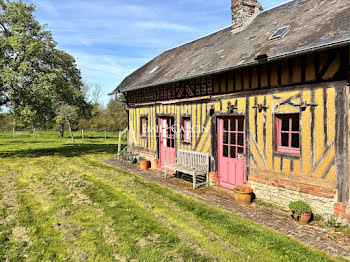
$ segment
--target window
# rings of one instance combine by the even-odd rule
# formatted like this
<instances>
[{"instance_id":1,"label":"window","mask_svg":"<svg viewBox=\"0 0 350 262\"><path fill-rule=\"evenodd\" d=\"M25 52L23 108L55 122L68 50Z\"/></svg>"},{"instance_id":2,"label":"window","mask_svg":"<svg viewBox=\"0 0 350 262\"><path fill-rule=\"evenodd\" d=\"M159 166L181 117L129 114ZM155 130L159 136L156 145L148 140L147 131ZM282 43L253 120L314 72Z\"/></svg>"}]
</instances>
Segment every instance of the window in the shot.
<instances>
[{"instance_id":1,"label":"window","mask_svg":"<svg viewBox=\"0 0 350 262\"><path fill-rule=\"evenodd\" d=\"M271 40L281 38L285 35L290 27L289 25L278 29L277 29L269 39Z\"/></svg>"},{"instance_id":2,"label":"window","mask_svg":"<svg viewBox=\"0 0 350 262\"><path fill-rule=\"evenodd\" d=\"M187 143L191 143L191 121L190 117L184 117L182 123L182 137L183 142Z\"/></svg>"},{"instance_id":3,"label":"window","mask_svg":"<svg viewBox=\"0 0 350 262\"><path fill-rule=\"evenodd\" d=\"M142 137L146 137L147 135L147 125L148 119L145 117L141 117L141 123L140 128L141 126L140 134Z\"/></svg>"},{"instance_id":4,"label":"window","mask_svg":"<svg viewBox=\"0 0 350 262\"><path fill-rule=\"evenodd\" d=\"M300 131L299 114L288 114L284 115L276 115L277 133L277 152L295 154L300 154Z\"/></svg>"},{"instance_id":5,"label":"window","mask_svg":"<svg viewBox=\"0 0 350 262\"><path fill-rule=\"evenodd\" d=\"M231 158L236 159L244 159L245 131L245 125L243 117L238 117L234 118L227 118L223 119L223 157Z\"/></svg>"}]
</instances>

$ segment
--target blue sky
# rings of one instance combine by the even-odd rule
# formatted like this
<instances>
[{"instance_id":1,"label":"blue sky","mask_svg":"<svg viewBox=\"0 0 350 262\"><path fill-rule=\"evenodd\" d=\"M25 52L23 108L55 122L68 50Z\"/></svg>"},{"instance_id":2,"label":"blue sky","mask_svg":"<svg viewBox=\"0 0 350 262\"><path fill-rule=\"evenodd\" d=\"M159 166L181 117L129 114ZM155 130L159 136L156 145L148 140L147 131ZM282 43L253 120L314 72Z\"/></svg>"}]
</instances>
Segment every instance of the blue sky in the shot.
<instances>
[{"instance_id":1,"label":"blue sky","mask_svg":"<svg viewBox=\"0 0 350 262\"><path fill-rule=\"evenodd\" d=\"M49 28L58 44L58 48L62 49L74 56L81 71L84 80L91 85L99 84L103 91L101 102L105 105L109 99L108 95L126 76L164 51L170 48L220 29L229 25L231 21L230 0L174 0L170 1L160 0L146 1L134 0L27 0L37 7L35 15L41 23L47 23ZM285 0L262 0L260 4L266 9L287 1Z\"/></svg>"}]
</instances>

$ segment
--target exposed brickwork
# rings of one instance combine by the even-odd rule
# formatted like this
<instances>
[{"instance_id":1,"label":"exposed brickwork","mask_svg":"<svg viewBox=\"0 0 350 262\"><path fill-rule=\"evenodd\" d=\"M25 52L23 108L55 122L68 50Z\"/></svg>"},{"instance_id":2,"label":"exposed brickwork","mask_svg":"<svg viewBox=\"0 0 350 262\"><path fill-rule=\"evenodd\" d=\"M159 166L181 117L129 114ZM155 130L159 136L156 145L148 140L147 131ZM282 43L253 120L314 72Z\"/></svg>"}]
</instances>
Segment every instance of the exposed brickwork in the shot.
<instances>
[{"instance_id":1,"label":"exposed brickwork","mask_svg":"<svg viewBox=\"0 0 350 262\"><path fill-rule=\"evenodd\" d=\"M277 187L284 188L302 193L312 194L313 195L328 198L333 199L336 193L335 189L331 189L313 186L306 184L305 184L278 179L263 177L265 176L254 175L250 175L249 177L249 181L257 182L259 183Z\"/></svg>"},{"instance_id":2,"label":"exposed brickwork","mask_svg":"<svg viewBox=\"0 0 350 262\"><path fill-rule=\"evenodd\" d=\"M350 220L350 214L346 211L348 211L347 209L347 205L342 203L335 203L334 206L334 215L343 219Z\"/></svg>"},{"instance_id":3,"label":"exposed brickwork","mask_svg":"<svg viewBox=\"0 0 350 262\"><path fill-rule=\"evenodd\" d=\"M148 152L140 150L133 149L131 152L137 154L141 155L140 156L145 158L149 160L152 160L156 158L156 154L151 152Z\"/></svg>"},{"instance_id":4,"label":"exposed brickwork","mask_svg":"<svg viewBox=\"0 0 350 262\"><path fill-rule=\"evenodd\" d=\"M251 22L259 13L262 9L261 5L260 4L257 0L233 0L231 1L232 21L232 28L234 29L238 28L243 27Z\"/></svg>"}]
</instances>

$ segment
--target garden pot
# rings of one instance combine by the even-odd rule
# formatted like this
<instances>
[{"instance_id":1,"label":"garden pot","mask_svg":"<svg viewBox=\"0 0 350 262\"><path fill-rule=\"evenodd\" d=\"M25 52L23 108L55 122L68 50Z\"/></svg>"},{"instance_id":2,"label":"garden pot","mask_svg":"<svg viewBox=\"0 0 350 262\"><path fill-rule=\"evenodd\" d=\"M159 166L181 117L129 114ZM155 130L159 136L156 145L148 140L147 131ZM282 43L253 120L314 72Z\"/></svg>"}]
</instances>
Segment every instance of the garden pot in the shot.
<instances>
[{"instance_id":1,"label":"garden pot","mask_svg":"<svg viewBox=\"0 0 350 262\"><path fill-rule=\"evenodd\" d=\"M304 213L300 215L299 220L298 220L300 224L305 225L309 223L311 219L312 215L312 213Z\"/></svg>"},{"instance_id":2,"label":"garden pot","mask_svg":"<svg viewBox=\"0 0 350 262\"><path fill-rule=\"evenodd\" d=\"M218 181L218 178L217 173L210 172L209 174L210 184L211 185L216 185Z\"/></svg>"},{"instance_id":3,"label":"garden pot","mask_svg":"<svg viewBox=\"0 0 350 262\"><path fill-rule=\"evenodd\" d=\"M246 206L250 205L252 202L252 197L253 189L247 187L242 190L242 188L234 188L235 196L235 200L239 205Z\"/></svg>"},{"instance_id":4,"label":"garden pot","mask_svg":"<svg viewBox=\"0 0 350 262\"><path fill-rule=\"evenodd\" d=\"M140 169L145 170L149 169L150 163L150 161L148 160L141 160L140 162L139 160L139 165Z\"/></svg>"}]
</instances>

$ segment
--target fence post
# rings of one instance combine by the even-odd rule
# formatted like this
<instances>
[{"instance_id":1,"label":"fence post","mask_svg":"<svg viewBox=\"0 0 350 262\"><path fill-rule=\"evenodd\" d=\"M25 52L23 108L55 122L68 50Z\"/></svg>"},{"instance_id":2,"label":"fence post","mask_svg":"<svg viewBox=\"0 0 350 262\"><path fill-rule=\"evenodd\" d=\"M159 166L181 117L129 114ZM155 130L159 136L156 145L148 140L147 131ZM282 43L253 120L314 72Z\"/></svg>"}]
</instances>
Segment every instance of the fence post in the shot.
<instances>
[{"instance_id":1,"label":"fence post","mask_svg":"<svg viewBox=\"0 0 350 262\"><path fill-rule=\"evenodd\" d=\"M119 135L118 146L118 152L122 151L121 150L121 138L122 134L121 133L123 132L119 131Z\"/></svg>"}]
</instances>

